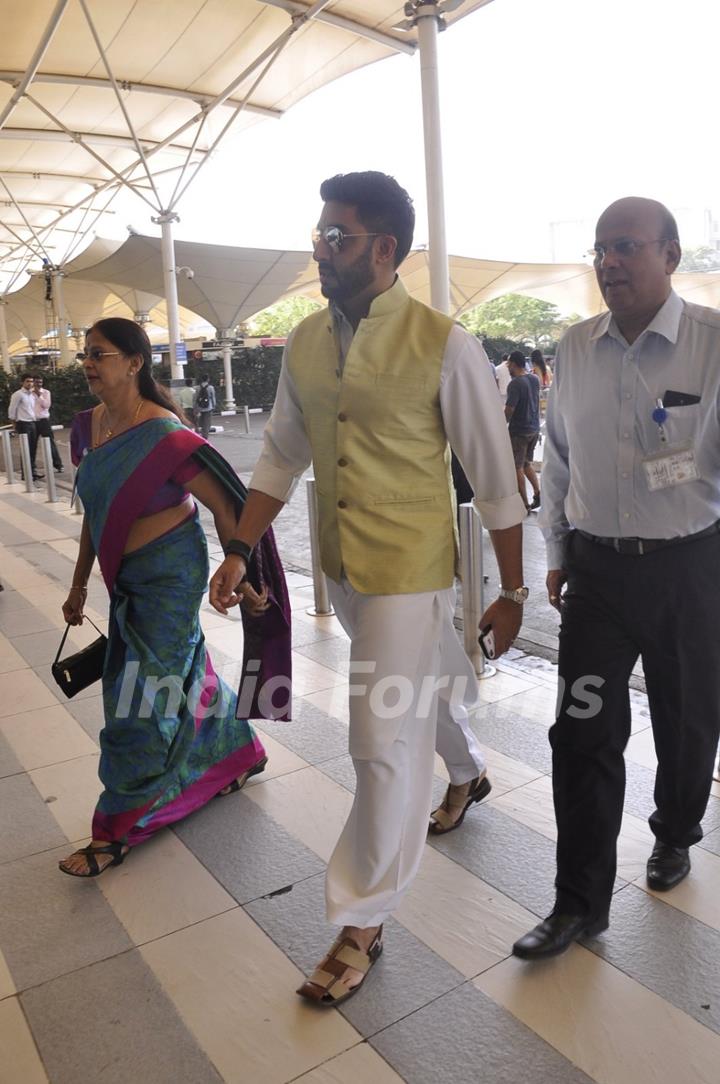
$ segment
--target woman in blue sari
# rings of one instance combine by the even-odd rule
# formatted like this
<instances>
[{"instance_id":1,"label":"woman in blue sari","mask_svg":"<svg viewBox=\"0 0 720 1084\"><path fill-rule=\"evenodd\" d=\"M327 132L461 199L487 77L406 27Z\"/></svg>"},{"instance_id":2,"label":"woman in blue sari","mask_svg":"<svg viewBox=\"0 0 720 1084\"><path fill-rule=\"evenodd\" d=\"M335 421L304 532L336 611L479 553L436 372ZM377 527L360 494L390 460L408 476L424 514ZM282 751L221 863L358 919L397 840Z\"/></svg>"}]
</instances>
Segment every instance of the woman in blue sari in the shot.
<instances>
[{"instance_id":1,"label":"woman in blue sari","mask_svg":"<svg viewBox=\"0 0 720 1084\"><path fill-rule=\"evenodd\" d=\"M88 385L101 404L75 418L71 439L74 460L78 463L77 486L85 511L75 572L63 613L69 624L82 624L87 583L96 555L110 596L108 645L103 674L105 726L100 735L100 779L104 787L93 817L91 843L59 863L62 872L79 877L96 876L111 865L120 865L130 848L219 795L238 789L267 763L263 746L246 718L236 718L237 697L214 672L197 617L208 578L207 546L194 498L210 509L222 544L233 536L245 490L230 467L209 444L182 424L175 404L151 376L151 346L143 329L132 321L115 318L98 321L87 334L83 363ZM254 568L244 589L245 667L253 653L253 683L283 674L289 683L289 607L284 578L271 534L254 551ZM252 714L287 718L286 702L270 707Z\"/></svg>"}]
</instances>

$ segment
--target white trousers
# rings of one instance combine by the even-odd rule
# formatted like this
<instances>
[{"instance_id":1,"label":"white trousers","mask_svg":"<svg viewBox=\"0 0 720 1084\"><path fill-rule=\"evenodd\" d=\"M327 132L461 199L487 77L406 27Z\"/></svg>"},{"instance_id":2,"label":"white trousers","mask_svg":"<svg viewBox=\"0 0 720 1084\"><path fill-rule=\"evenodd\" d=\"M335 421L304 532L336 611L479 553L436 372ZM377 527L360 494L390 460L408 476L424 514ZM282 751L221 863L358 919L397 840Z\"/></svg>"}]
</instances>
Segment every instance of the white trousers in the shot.
<instances>
[{"instance_id":1,"label":"white trousers","mask_svg":"<svg viewBox=\"0 0 720 1084\"><path fill-rule=\"evenodd\" d=\"M343 578L340 584L328 580L330 600L351 641L349 746L358 780L352 809L328 864L326 887L327 917L334 923L365 928L381 924L397 907L419 868L428 829L435 749L444 760L452 783L464 784L486 770L480 748L468 722L468 713L478 700L476 676L453 627L455 589L407 595L361 595Z\"/></svg>"}]
</instances>

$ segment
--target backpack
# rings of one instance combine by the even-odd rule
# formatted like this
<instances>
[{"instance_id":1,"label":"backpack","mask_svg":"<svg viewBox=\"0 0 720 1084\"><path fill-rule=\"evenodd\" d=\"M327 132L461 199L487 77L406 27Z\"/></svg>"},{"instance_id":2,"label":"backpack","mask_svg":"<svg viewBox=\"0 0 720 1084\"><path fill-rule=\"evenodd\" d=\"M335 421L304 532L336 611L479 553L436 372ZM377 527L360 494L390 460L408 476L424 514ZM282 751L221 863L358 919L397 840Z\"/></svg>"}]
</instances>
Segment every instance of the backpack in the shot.
<instances>
[{"instance_id":1,"label":"backpack","mask_svg":"<svg viewBox=\"0 0 720 1084\"><path fill-rule=\"evenodd\" d=\"M201 385L198 391L196 405L201 410L206 410L210 408L210 397L207 385Z\"/></svg>"}]
</instances>

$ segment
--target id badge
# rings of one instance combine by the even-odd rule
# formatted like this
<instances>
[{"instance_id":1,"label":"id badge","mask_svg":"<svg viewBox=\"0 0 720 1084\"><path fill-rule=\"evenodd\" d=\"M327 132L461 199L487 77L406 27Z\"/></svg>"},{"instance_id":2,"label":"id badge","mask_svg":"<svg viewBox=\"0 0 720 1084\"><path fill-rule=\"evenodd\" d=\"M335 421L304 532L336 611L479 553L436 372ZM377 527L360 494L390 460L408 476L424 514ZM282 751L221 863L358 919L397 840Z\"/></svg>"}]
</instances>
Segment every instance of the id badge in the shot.
<instances>
[{"instance_id":1,"label":"id badge","mask_svg":"<svg viewBox=\"0 0 720 1084\"><path fill-rule=\"evenodd\" d=\"M676 486L699 479L694 447L689 443L669 447L649 456L643 458L642 464L650 492Z\"/></svg>"}]
</instances>

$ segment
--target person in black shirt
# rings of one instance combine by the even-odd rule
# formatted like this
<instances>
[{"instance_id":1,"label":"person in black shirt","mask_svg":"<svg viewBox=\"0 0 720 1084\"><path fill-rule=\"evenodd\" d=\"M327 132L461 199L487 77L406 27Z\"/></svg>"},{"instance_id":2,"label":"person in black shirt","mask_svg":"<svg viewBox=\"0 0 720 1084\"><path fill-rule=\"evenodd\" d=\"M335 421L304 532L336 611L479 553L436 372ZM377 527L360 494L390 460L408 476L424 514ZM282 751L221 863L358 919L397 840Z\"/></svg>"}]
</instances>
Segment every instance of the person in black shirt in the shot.
<instances>
[{"instance_id":1,"label":"person in black shirt","mask_svg":"<svg viewBox=\"0 0 720 1084\"><path fill-rule=\"evenodd\" d=\"M532 465L535 447L539 436L540 420L540 382L535 374L526 370L525 357L521 351L512 351L508 361L508 368L512 378L507 390L505 410L513 452L520 494L529 512L540 507L540 491L538 479ZM527 502L526 479L530 482L533 492L532 503Z\"/></svg>"}]
</instances>

